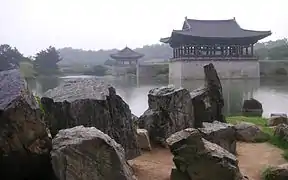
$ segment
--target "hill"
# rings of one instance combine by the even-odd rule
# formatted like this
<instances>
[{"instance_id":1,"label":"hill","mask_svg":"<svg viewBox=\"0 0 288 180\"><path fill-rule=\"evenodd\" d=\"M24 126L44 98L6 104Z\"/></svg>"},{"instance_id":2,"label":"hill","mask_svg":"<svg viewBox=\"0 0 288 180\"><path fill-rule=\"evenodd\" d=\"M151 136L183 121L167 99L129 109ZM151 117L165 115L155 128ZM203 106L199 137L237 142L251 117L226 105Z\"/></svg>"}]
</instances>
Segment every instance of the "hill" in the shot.
<instances>
[{"instance_id":1,"label":"hill","mask_svg":"<svg viewBox=\"0 0 288 180\"><path fill-rule=\"evenodd\" d=\"M90 65L96 65L103 64L109 59L111 59L109 55L113 53L117 52L117 49L106 50L102 50L94 51L90 50L74 49L70 47L59 49L60 55L63 59L63 60L59 62L59 65L83 64ZM262 59L275 59L279 60L288 59L288 46L287 39L278 39L280 40L257 43L255 47L256 54ZM140 61L154 60L152 59L161 60L166 60L172 57L172 49L169 45L163 44L155 44L151 45L146 45L141 48L134 49L135 51L146 55Z\"/></svg>"}]
</instances>

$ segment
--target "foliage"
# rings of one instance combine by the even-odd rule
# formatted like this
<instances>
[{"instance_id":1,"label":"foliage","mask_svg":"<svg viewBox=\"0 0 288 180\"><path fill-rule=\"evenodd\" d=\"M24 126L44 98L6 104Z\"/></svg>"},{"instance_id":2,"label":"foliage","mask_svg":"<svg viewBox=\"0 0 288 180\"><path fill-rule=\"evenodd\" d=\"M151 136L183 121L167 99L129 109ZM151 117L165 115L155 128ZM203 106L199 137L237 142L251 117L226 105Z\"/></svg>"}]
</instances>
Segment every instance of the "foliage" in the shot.
<instances>
[{"instance_id":1,"label":"foliage","mask_svg":"<svg viewBox=\"0 0 288 180\"><path fill-rule=\"evenodd\" d=\"M45 115L45 111L43 106L41 102L41 98L40 97L35 95L36 96L34 96L36 101L38 104L40 109L43 114L44 115Z\"/></svg>"},{"instance_id":2,"label":"foliage","mask_svg":"<svg viewBox=\"0 0 288 180\"><path fill-rule=\"evenodd\" d=\"M94 66L92 70L84 73L85 75L89 75L102 76L106 75L106 73L108 69L108 68L102 65L98 65Z\"/></svg>"},{"instance_id":3,"label":"foliage","mask_svg":"<svg viewBox=\"0 0 288 180\"><path fill-rule=\"evenodd\" d=\"M0 71L5 70L13 69L15 67L19 67L19 63L26 58L14 47L13 49L10 45L6 44L2 44L1 46L0 44Z\"/></svg>"},{"instance_id":4,"label":"foliage","mask_svg":"<svg viewBox=\"0 0 288 180\"><path fill-rule=\"evenodd\" d=\"M37 74L35 70L34 69L33 62L25 61L23 61L19 63L20 71L22 75L26 78L35 78L35 77Z\"/></svg>"},{"instance_id":5,"label":"foliage","mask_svg":"<svg viewBox=\"0 0 288 180\"><path fill-rule=\"evenodd\" d=\"M55 47L50 46L50 47L37 53L35 57L34 65L36 72L42 75L55 75L59 74L59 71L57 63L62 60L60 57L60 56Z\"/></svg>"},{"instance_id":6,"label":"foliage","mask_svg":"<svg viewBox=\"0 0 288 180\"><path fill-rule=\"evenodd\" d=\"M269 138L268 142L273 145L284 150L284 152L282 155L287 161L288 159L288 142L274 135L274 131L271 127L267 126L267 119L259 117L251 117L235 116L231 116L233 117L228 117L226 118L227 122L231 123L232 124L236 124L242 121L243 122L247 122L252 123L260 127L262 131L268 135L269 137Z\"/></svg>"},{"instance_id":7,"label":"foliage","mask_svg":"<svg viewBox=\"0 0 288 180\"><path fill-rule=\"evenodd\" d=\"M274 180L274 176L271 170L272 170L271 167L267 167L262 171L261 176L261 180Z\"/></svg>"}]
</instances>

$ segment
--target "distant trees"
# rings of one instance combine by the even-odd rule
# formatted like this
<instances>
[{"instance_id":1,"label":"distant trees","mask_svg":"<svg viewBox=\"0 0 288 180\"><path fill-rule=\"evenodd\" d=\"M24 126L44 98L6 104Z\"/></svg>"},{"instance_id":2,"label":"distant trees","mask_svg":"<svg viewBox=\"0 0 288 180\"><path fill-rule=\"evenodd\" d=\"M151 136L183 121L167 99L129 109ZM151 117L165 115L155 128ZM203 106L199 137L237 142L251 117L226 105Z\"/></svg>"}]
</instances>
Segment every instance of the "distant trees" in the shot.
<instances>
[{"instance_id":1,"label":"distant trees","mask_svg":"<svg viewBox=\"0 0 288 180\"><path fill-rule=\"evenodd\" d=\"M89 75L102 76L106 75L106 73L108 69L108 68L102 65L97 65L93 67L92 70L88 71L89 72L84 72L85 75Z\"/></svg>"},{"instance_id":2,"label":"distant trees","mask_svg":"<svg viewBox=\"0 0 288 180\"><path fill-rule=\"evenodd\" d=\"M50 46L50 47L37 53L35 57L35 59L33 63L36 71L38 74L45 75L58 75L59 73L59 69L57 63L62 60L58 52L55 47Z\"/></svg>"},{"instance_id":3,"label":"distant trees","mask_svg":"<svg viewBox=\"0 0 288 180\"><path fill-rule=\"evenodd\" d=\"M19 67L19 63L25 59L23 55L14 47L14 48L7 44L3 44L1 45L0 46L0 71L6 70L13 69L16 67Z\"/></svg>"}]
</instances>

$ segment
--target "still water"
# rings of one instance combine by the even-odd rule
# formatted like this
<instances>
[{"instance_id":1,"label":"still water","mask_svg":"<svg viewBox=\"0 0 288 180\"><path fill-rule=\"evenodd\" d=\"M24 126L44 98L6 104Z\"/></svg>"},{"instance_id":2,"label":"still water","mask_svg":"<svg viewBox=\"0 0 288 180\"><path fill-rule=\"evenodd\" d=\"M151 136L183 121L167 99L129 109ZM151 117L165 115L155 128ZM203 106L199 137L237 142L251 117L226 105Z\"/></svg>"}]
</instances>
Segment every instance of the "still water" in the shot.
<instances>
[{"instance_id":1,"label":"still water","mask_svg":"<svg viewBox=\"0 0 288 180\"><path fill-rule=\"evenodd\" d=\"M244 100L252 97L258 100L262 103L264 111L263 116L265 117L269 117L271 113L288 113L288 79L277 79L253 79L221 80L223 89L223 94L225 101L224 113L227 115L237 115L241 113L241 107ZM133 113L138 116L142 114L148 107L147 101L148 99L147 95L150 89L167 85L169 84L169 80L165 81L161 81L153 79L139 80L137 84L136 79L116 79L112 77L107 77L103 78L99 78L111 84L116 88L117 92L129 105L132 112ZM35 93L41 96L44 92L58 85L66 79L91 78L91 76L64 76L66 77L52 78L39 78L35 80L27 80L30 87ZM170 79L170 84L173 84L177 87L183 87L191 91L203 85L204 81L202 80L188 80L176 81L172 82Z\"/></svg>"}]
</instances>

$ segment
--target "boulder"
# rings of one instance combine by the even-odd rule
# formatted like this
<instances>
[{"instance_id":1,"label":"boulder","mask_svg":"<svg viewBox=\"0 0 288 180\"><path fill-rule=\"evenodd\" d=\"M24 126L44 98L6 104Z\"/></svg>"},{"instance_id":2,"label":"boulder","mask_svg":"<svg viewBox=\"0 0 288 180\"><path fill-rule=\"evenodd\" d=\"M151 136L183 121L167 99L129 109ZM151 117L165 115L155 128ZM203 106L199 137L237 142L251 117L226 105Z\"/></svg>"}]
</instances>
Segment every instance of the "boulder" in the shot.
<instances>
[{"instance_id":1,"label":"boulder","mask_svg":"<svg viewBox=\"0 0 288 180\"><path fill-rule=\"evenodd\" d=\"M271 114L269 119L268 120L267 125L270 126L276 126L283 123L286 124L288 124L288 119L286 114Z\"/></svg>"},{"instance_id":2,"label":"boulder","mask_svg":"<svg viewBox=\"0 0 288 180\"><path fill-rule=\"evenodd\" d=\"M69 129L60 130L53 140L53 148L51 153L53 168L56 175L59 180L115 180L134 180L133 172L126 160L124 150L121 145L117 143L110 137L94 127L77 126Z\"/></svg>"},{"instance_id":3,"label":"boulder","mask_svg":"<svg viewBox=\"0 0 288 180\"><path fill-rule=\"evenodd\" d=\"M149 137L148 131L145 129L137 129L137 138L139 145L140 148L144 150L147 150L151 151L152 150L150 142Z\"/></svg>"},{"instance_id":4,"label":"boulder","mask_svg":"<svg viewBox=\"0 0 288 180\"><path fill-rule=\"evenodd\" d=\"M251 116L262 117L263 110L262 105L258 100L252 98L248 100L245 100L242 107L242 115L245 116Z\"/></svg>"},{"instance_id":5,"label":"boulder","mask_svg":"<svg viewBox=\"0 0 288 180\"><path fill-rule=\"evenodd\" d=\"M0 74L0 179L7 179L20 180L27 179L31 180L42 179L52 179L53 173L50 161L50 151L52 147L51 140L48 135L44 122L41 118L41 112L37 103L36 102L34 97L27 87L25 80L21 76L19 70L15 70L1 71Z\"/></svg>"},{"instance_id":6,"label":"boulder","mask_svg":"<svg viewBox=\"0 0 288 180\"><path fill-rule=\"evenodd\" d=\"M150 136L150 140L155 143L160 144L165 146L165 141L169 136L178 131L190 127L194 127L193 110L192 103L189 91L185 89L181 88L178 89L171 86L166 87L156 88L149 91L148 98L148 102L149 108L145 111L143 115L139 117L139 128L148 130Z\"/></svg>"},{"instance_id":7,"label":"boulder","mask_svg":"<svg viewBox=\"0 0 288 180\"><path fill-rule=\"evenodd\" d=\"M236 130L236 137L238 141L249 142L261 142L266 141L269 139L269 135L268 135L261 130L258 126L252 123L245 122L241 122L241 123L235 125L234 127Z\"/></svg>"},{"instance_id":8,"label":"boulder","mask_svg":"<svg viewBox=\"0 0 288 180\"><path fill-rule=\"evenodd\" d=\"M208 89L205 87L201 88L199 88L195 90L193 90L190 94L193 106L194 115L195 123L194 122L195 128L199 128L202 127L202 123L205 122L213 122L212 117L210 100L208 96Z\"/></svg>"},{"instance_id":9,"label":"boulder","mask_svg":"<svg viewBox=\"0 0 288 180\"><path fill-rule=\"evenodd\" d=\"M130 159L137 157L140 153L140 149L137 140L136 129L133 123L131 111L129 107L116 92L114 88L107 84L91 78L92 79L83 79L66 81L59 86L47 92L41 99L42 106L45 112L45 120L49 126L53 138L59 130L74 127L79 125L83 125L87 127L95 127L110 136L125 149L126 157Z\"/></svg>"},{"instance_id":10,"label":"boulder","mask_svg":"<svg viewBox=\"0 0 288 180\"><path fill-rule=\"evenodd\" d=\"M223 95L222 90L222 86L219 78L217 72L212 63L209 64L204 66L205 82L205 86L192 91L190 94L192 101L194 111L195 127L198 128L202 127L202 123L204 122L208 122L212 123L213 121L226 122L225 117L222 112L224 105Z\"/></svg>"},{"instance_id":11,"label":"boulder","mask_svg":"<svg viewBox=\"0 0 288 180\"><path fill-rule=\"evenodd\" d=\"M281 124L277 125L274 131L274 135L280 138L281 139L282 139L288 142L288 125L286 124Z\"/></svg>"},{"instance_id":12,"label":"boulder","mask_svg":"<svg viewBox=\"0 0 288 180\"><path fill-rule=\"evenodd\" d=\"M139 119L136 115L132 114L131 115L132 121L134 125L134 126L137 130L138 126L138 119Z\"/></svg>"},{"instance_id":13,"label":"boulder","mask_svg":"<svg viewBox=\"0 0 288 180\"><path fill-rule=\"evenodd\" d=\"M208 123L204 122L203 124L203 128L199 128L200 133L201 131L202 137L211 142L217 144L228 151L233 154L236 154L236 132L233 126L229 124L220 122L219 121L215 121L212 123Z\"/></svg>"},{"instance_id":14,"label":"boulder","mask_svg":"<svg viewBox=\"0 0 288 180\"><path fill-rule=\"evenodd\" d=\"M224 180L239 180L245 179L240 172L238 165L238 160L235 156L216 144L210 142L204 139L198 129L189 128L173 134L166 140L169 147L171 151L174 156L173 160L176 167L173 171L172 169L171 180Z\"/></svg>"},{"instance_id":15,"label":"boulder","mask_svg":"<svg viewBox=\"0 0 288 180\"><path fill-rule=\"evenodd\" d=\"M265 180L287 180L288 178L288 163L286 164L284 164L276 166L272 166L266 169L266 170L262 175L262 179Z\"/></svg>"},{"instance_id":16,"label":"boulder","mask_svg":"<svg viewBox=\"0 0 288 180\"><path fill-rule=\"evenodd\" d=\"M205 86L208 90L208 96L210 101L211 109L211 117L212 121L217 120L215 121L226 122L225 117L222 112L224 105L224 100L222 91L222 87L221 82L219 78L216 70L213 64L211 63L208 64L204 66L205 82Z\"/></svg>"}]
</instances>

